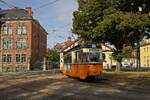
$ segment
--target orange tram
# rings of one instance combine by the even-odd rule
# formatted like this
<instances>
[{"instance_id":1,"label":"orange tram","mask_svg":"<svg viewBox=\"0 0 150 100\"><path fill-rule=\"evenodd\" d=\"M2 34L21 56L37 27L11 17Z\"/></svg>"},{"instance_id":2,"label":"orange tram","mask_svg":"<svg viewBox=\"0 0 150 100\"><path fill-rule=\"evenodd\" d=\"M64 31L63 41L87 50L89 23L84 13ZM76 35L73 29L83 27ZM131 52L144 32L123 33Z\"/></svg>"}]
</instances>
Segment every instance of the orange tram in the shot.
<instances>
[{"instance_id":1,"label":"orange tram","mask_svg":"<svg viewBox=\"0 0 150 100\"><path fill-rule=\"evenodd\" d=\"M60 65L63 67L61 68L64 74L72 77L82 79L84 80L93 78L95 79L100 76L101 76L102 72L102 51L100 47L96 45L92 44L87 44L89 45L78 45L71 48L67 50L60 54Z\"/></svg>"}]
</instances>

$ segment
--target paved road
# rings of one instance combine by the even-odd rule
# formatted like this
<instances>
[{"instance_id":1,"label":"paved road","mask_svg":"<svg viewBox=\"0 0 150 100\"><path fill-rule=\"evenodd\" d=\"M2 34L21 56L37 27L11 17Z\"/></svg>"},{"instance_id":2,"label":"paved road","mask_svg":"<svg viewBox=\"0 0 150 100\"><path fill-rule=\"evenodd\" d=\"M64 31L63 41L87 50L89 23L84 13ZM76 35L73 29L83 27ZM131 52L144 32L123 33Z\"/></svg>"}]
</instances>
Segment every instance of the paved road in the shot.
<instances>
[{"instance_id":1,"label":"paved road","mask_svg":"<svg viewBox=\"0 0 150 100\"><path fill-rule=\"evenodd\" d=\"M150 73L125 73L117 75L118 74L110 73L105 74L102 76L108 79L104 80L95 82L86 82L79 80L75 79L71 79L65 76L60 73L55 74L51 74L48 72L37 73L35 72L33 73L22 73L16 74L12 73L8 74L1 74L0 77L0 100L150 100Z\"/></svg>"}]
</instances>

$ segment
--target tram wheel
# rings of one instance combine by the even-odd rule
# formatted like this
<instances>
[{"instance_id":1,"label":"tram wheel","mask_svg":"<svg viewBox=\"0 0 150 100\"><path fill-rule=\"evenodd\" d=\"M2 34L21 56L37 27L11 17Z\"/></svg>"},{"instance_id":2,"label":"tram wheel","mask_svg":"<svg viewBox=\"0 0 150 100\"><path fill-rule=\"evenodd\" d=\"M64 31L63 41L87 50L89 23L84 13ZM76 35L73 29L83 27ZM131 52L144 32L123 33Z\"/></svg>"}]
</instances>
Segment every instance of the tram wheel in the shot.
<instances>
[{"instance_id":1,"label":"tram wheel","mask_svg":"<svg viewBox=\"0 0 150 100\"><path fill-rule=\"evenodd\" d=\"M86 81L91 82L96 80L96 77L94 76L88 76L86 79Z\"/></svg>"}]
</instances>

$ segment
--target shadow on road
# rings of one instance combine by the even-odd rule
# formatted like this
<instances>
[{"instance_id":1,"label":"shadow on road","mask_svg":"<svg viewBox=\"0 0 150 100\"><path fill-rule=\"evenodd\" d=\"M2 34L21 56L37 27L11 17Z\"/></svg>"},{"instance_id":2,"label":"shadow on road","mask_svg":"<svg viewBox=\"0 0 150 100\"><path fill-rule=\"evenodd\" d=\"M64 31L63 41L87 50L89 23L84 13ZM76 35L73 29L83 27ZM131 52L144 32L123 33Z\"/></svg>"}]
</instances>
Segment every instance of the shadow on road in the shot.
<instances>
[{"instance_id":1,"label":"shadow on road","mask_svg":"<svg viewBox=\"0 0 150 100\"><path fill-rule=\"evenodd\" d=\"M8 85L4 87L0 87L0 100L17 100L15 99L22 100L29 100L27 99L34 100L38 100L36 99L45 100L93 100L91 99L98 100L145 100L149 100L150 98L150 91L149 93L150 87L150 76L145 76L139 75L139 76L124 74L119 75L111 74L106 74L103 76L107 78L107 80L103 80L95 82L85 82L70 78L67 78L61 74L52 76L43 75L40 79L39 77L41 77L37 75L33 77L31 76L24 78L21 76L15 79L13 76L12 81L10 77L8 81L2 83L0 86L3 85Z\"/></svg>"}]
</instances>

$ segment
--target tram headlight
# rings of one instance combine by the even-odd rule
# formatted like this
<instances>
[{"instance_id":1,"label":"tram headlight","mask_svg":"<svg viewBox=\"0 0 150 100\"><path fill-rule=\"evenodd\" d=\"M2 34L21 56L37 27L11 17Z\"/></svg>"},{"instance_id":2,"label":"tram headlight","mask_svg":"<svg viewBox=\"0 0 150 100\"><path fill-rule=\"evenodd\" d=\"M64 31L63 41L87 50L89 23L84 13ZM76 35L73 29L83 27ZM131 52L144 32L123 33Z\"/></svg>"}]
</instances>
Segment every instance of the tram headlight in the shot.
<instances>
[{"instance_id":1,"label":"tram headlight","mask_svg":"<svg viewBox=\"0 0 150 100\"><path fill-rule=\"evenodd\" d=\"M93 69L93 72L96 73L96 69Z\"/></svg>"},{"instance_id":2,"label":"tram headlight","mask_svg":"<svg viewBox=\"0 0 150 100\"><path fill-rule=\"evenodd\" d=\"M96 67L97 66L94 66L93 71L95 74L97 72Z\"/></svg>"}]
</instances>

